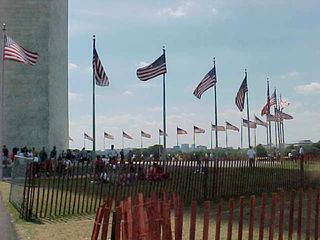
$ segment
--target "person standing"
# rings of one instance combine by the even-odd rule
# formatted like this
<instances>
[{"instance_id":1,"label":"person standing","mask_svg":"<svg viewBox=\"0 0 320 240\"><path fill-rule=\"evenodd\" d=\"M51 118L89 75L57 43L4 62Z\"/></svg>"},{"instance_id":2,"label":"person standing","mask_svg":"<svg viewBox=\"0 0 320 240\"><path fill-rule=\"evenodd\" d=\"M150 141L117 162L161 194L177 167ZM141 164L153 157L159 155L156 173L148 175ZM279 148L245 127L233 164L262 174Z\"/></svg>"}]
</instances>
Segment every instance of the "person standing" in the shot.
<instances>
[{"instance_id":1,"label":"person standing","mask_svg":"<svg viewBox=\"0 0 320 240\"><path fill-rule=\"evenodd\" d=\"M116 150L114 149L114 145L111 145L111 148L109 152L109 157L111 164L116 165L118 158L118 154Z\"/></svg>"},{"instance_id":2,"label":"person standing","mask_svg":"<svg viewBox=\"0 0 320 240\"><path fill-rule=\"evenodd\" d=\"M7 145L3 145L3 150L2 148L3 156L3 162L6 168L8 166L6 165L10 162L7 160L9 160L8 156L9 158L9 152L7 147L5 146Z\"/></svg>"},{"instance_id":3,"label":"person standing","mask_svg":"<svg viewBox=\"0 0 320 240\"><path fill-rule=\"evenodd\" d=\"M53 146L53 148L50 153L50 160L52 167L52 168L55 172L57 164L57 155L56 146Z\"/></svg>"},{"instance_id":4,"label":"person standing","mask_svg":"<svg viewBox=\"0 0 320 240\"><path fill-rule=\"evenodd\" d=\"M299 149L299 155L300 161L302 161L303 163L304 159L304 150L302 146L300 146Z\"/></svg>"},{"instance_id":5,"label":"person standing","mask_svg":"<svg viewBox=\"0 0 320 240\"><path fill-rule=\"evenodd\" d=\"M255 166L255 159L256 153L252 147L253 146L250 146L247 152L247 154L249 161L249 166L250 168Z\"/></svg>"},{"instance_id":6,"label":"person standing","mask_svg":"<svg viewBox=\"0 0 320 240\"><path fill-rule=\"evenodd\" d=\"M48 155L45 149L45 147L43 147L39 154L39 164L42 168L43 166L46 171L47 169L47 163Z\"/></svg>"}]
</instances>

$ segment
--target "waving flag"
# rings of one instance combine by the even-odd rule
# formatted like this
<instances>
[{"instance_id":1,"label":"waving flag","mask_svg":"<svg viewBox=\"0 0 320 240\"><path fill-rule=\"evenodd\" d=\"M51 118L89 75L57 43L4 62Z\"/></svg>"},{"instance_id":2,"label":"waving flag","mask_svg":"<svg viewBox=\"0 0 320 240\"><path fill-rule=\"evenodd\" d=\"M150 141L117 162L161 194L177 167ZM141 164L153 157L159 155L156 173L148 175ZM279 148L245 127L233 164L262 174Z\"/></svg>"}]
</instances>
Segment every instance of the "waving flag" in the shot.
<instances>
[{"instance_id":1,"label":"waving flag","mask_svg":"<svg viewBox=\"0 0 320 240\"><path fill-rule=\"evenodd\" d=\"M24 64L33 65L36 63L39 56L36 52L32 52L22 47L16 43L13 39L6 35L4 35L4 46L3 59L6 60L10 60L22 63Z\"/></svg>"},{"instance_id":2,"label":"waving flag","mask_svg":"<svg viewBox=\"0 0 320 240\"><path fill-rule=\"evenodd\" d=\"M132 139L130 140L134 139L129 135L127 133L123 132L123 137L128 139Z\"/></svg>"},{"instance_id":3,"label":"waving flag","mask_svg":"<svg viewBox=\"0 0 320 240\"><path fill-rule=\"evenodd\" d=\"M270 99L268 99L266 103L262 109L261 112L261 116L263 116L268 113L268 109L270 109L270 107L276 104L276 89L271 96Z\"/></svg>"},{"instance_id":4,"label":"waving flag","mask_svg":"<svg viewBox=\"0 0 320 240\"><path fill-rule=\"evenodd\" d=\"M149 134L141 130L141 136L147 138L151 138L151 134Z\"/></svg>"},{"instance_id":5,"label":"waving flag","mask_svg":"<svg viewBox=\"0 0 320 240\"><path fill-rule=\"evenodd\" d=\"M177 127L177 134L180 135L187 134L187 131L181 128Z\"/></svg>"},{"instance_id":6,"label":"waving flag","mask_svg":"<svg viewBox=\"0 0 320 240\"><path fill-rule=\"evenodd\" d=\"M145 67L144 67L137 69L137 77L142 81L146 81L155 77L159 76L159 75L167 73L166 64L165 53L163 53L160 57L151 64Z\"/></svg>"},{"instance_id":7,"label":"waving flag","mask_svg":"<svg viewBox=\"0 0 320 240\"><path fill-rule=\"evenodd\" d=\"M215 130L220 131L225 131L226 130L224 126L217 126L217 129L216 127L213 123L212 125L212 131L217 131Z\"/></svg>"},{"instance_id":8,"label":"waving flag","mask_svg":"<svg viewBox=\"0 0 320 240\"><path fill-rule=\"evenodd\" d=\"M159 135L162 136L164 135L164 133L160 128L159 130ZM166 135L167 136L168 136L167 132Z\"/></svg>"},{"instance_id":9,"label":"waving flag","mask_svg":"<svg viewBox=\"0 0 320 240\"><path fill-rule=\"evenodd\" d=\"M293 116L290 115L281 111L278 109L276 109L276 117L280 119L281 120L289 120L293 119Z\"/></svg>"},{"instance_id":10,"label":"waving flag","mask_svg":"<svg viewBox=\"0 0 320 240\"><path fill-rule=\"evenodd\" d=\"M280 102L280 106L282 110L283 109L289 106L290 104L290 102L288 100L284 99L283 98Z\"/></svg>"},{"instance_id":11,"label":"waving flag","mask_svg":"<svg viewBox=\"0 0 320 240\"><path fill-rule=\"evenodd\" d=\"M89 134L84 133L84 139L91 140L89 141L94 141L94 139L88 135Z\"/></svg>"},{"instance_id":12,"label":"waving flag","mask_svg":"<svg viewBox=\"0 0 320 240\"><path fill-rule=\"evenodd\" d=\"M73 141L73 140L69 135L68 139L69 141Z\"/></svg>"},{"instance_id":13,"label":"waving flag","mask_svg":"<svg viewBox=\"0 0 320 240\"><path fill-rule=\"evenodd\" d=\"M205 130L196 126L194 126L194 133L205 133Z\"/></svg>"},{"instance_id":14,"label":"waving flag","mask_svg":"<svg viewBox=\"0 0 320 240\"><path fill-rule=\"evenodd\" d=\"M198 99L200 99L202 94L207 90L215 85L217 81L216 76L216 71L214 66L204 77L201 81L196 88L193 93Z\"/></svg>"},{"instance_id":15,"label":"waving flag","mask_svg":"<svg viewBox=\"0 0 320 240\"><path fill-rule=\"evenodd\" d=\"M109 139L114 140L114 136L108 133L104 132L104 138L105 138Z\"/></svg>"},{"instance_id":16,"label":"waving flag","mask_svg":"<svg viewBox=\"0 0 320 240\"><path fill-rule=\"evenodd\" d=\"M233 130L234 131L238 131L239 133L239 128L235 126L228 122L226 122L226 129Z\"/></svg>"},{"instance_id":17,"label":"waving flag","mask_svg":"<svg viewBox=\"0 0 320 240\"><path fill-rule=\"evenodd\" d=\"M98 54L94 45L93 52L93 56L92 65L94 74L95 82L96 80L96 85L101 86L107 86L109 85L109 81L107 76L105 72L101 62L98 56Z\"/></svg>"},{"instance_id":18,"label":"waving flag","mask_svg":"<svg viewBox=\"0 0 320 240\"><path fill-rule=\"evenodd\" d=\"M267 120L269 121L278 122L280 121L280 117L275 115L269 114L269 116L267 116Z\"/></svg>"},{"instance_id":19,"label":"waving flag","mask_svg":"<svg viewBox=\"0 0 320 240\"><path fill-rule=\"evenodd\" d=\"M239 89L235 98L235 103L240 111L242 112L244 108L245 96L246 92L248 92L247 81L247 76L244 77L246 78L244 78L242 83Z\"/></svg>"},{"instance_id":20,"label":"waving flag","mask_svg":"<svg viewBox=\"0 0 320 240\"><path fill-rule=\"evenodd\" d=\"M252 128L256 128L256 123L251 121L249 121L246 119L242 119L243 123L243 126L246 127Z\"/></svg>"},{"instance_id":21,"label":"waving flag","mask_svg":"<svg viewBox=\"0 0 320 240\"><path fill-rule=\"evenodd\" d=\"M256 116L255 117L255 122L258 126L259 125L266 127L268 126L268 124L260 119Z\"/></svg>"}]
</instances>

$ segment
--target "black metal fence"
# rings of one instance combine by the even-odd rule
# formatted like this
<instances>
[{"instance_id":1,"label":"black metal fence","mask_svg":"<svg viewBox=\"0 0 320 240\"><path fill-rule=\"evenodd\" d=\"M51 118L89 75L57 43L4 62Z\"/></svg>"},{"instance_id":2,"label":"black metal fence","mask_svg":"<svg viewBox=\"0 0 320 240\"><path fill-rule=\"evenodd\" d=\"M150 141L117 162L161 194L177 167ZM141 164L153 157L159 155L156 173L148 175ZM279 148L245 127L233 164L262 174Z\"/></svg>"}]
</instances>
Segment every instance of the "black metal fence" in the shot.
<instances>
[{"instance_id":1,"label":"black metal fence","mask_svg":"<svg viewBox=\"0 0 320 240\"><path fill-rule=\"evenodd\" d=\"M22 202L15 202L11 197L10 199L21 213L23 218L28 220L32 218L49 218L77 214L87 214L94 213L97 207L108 197L117 201L121 200L128 196L134 196L141 191L147 197L152 191L160 194L164 191L169 194L178 193L185 202L193 200L214 200L231 196L291 189L320 183L320 159L314 158L306 158L304 164L288 159L283 159L276 161L271 161L267 159L260 159L255 162L254 166L250 166L247 160L239 159L224 159L196 161L172 161L166 162L148 161L111 165L100 162L95 164L74 162L67 165L63 163L44 168L36 164L30 163L27 168L23 191L19 190L18 194L22 195ZM16 191L12 187L11 192Z\"/></svg>"}]
</instances>

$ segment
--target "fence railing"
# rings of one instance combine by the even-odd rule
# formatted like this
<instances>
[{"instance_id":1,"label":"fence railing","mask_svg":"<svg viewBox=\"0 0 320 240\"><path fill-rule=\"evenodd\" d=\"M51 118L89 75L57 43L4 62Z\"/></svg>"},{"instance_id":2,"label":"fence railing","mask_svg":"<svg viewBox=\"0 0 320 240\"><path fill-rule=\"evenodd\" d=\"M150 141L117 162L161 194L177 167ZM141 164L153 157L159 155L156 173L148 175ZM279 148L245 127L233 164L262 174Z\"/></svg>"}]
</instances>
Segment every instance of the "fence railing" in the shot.
<instances>
[{"instance_id":1,"label":"fence railing","mask_svg":"<svg viewBox=\"0 0 320 240\"><path fill-rule=\"evenodd\" d=\"M143 194L139 194L134 198L129 197L117 204L114 211L112 208L112 201L107 199L97 210L91 240L121 239L126 240L146 239L159 240L201 239L205 240L212 239L218 240L223 239L246 239L250 240L257 239L261 240L266 239L298 239L319 239L319 220L320 186L316 189L308 188L305 193L301 188L297 191L274 193L268 195L264 193L257 197L253 195L249 198L240 197L238 201L230 198L226 205L222 200L215 203L208 201L200 203L192 200L191 205L185 204L177 194L170 196L165 194L159 199L155 193L148 198L144 198Z\"/></svg>"},{"instance_id":2,"label":"fence railing","mask_svg":"<svg viewBox=\"0 0 320 240\"><path fill-rule=\"evenodd\" d=\"M298 162L285 159L278 161L271 161L264 159L257 160L254 166L250 166L247 160L224 160L211 161L171 161L165 162L149 161L112 165L101 163L92 164L88 163L57 164L55 167L45 168L33 163L28 165L24 189L15 194L21 194L23 200L20 211L25 219L55 217L76 214L87 214L95 212L96 208L107 198L119 201L129 196L133 197L140 193L147 197L153 192L160 194L165 191L169 194L177 193L185 203L194 200L202 201L256 193L295 189L320 183L320 162L316 159L305 159L303 166Z\"/></svg>"}]
</instances>

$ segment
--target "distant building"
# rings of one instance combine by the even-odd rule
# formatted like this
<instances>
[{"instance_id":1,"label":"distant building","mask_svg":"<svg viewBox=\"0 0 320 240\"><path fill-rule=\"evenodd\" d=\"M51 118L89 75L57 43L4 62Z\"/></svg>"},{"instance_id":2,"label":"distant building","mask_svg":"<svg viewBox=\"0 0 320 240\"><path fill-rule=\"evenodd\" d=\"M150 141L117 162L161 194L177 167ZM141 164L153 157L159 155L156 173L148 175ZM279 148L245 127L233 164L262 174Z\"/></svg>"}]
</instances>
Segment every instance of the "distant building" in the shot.
<instances>
[{"instance_id":1,"label":"distant building","mask_svg":"<svg viewBox=\"0 0 320 240\"><path fill-rule=\"evenodd\" d=\"M190 151L189 144L181 144L181 151L184 152L189 152Z\"/></svg>"},{"instance_id":2,"label":"distant building","mask_svg":"<svg viewBox=\"0 0 320 240\"><path fill-rule=\"evenodd\" d=\"M196 150L199 151L206 151L207 150L207 146L200 145L198 146L197 146Z\"/></svg>"}]
</instances>

